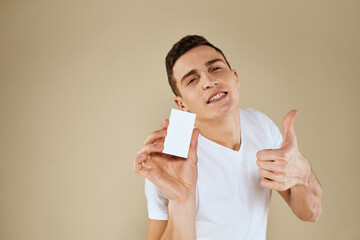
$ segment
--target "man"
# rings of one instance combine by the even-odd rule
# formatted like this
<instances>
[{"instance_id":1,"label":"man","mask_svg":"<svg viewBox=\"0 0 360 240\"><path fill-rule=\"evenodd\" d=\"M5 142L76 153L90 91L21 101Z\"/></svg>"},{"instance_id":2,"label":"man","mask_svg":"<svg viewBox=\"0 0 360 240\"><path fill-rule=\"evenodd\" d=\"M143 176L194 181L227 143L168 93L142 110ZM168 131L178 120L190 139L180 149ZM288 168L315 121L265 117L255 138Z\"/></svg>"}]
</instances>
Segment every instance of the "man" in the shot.
<instances>
[{"instance_id":1,"label":"man","mask_svg":"<svg viewBox=\"0 0 360 240\"><path fill-rule=\"evenodd\" d=\"M175 102L179 109L196 114L196 121L191 140L188 159L162 154L164 140L169 122L166 119L159 129L148 136L134 161L134 171L146 178L146 192L149 214L148 239L252 239L265 239L268 210L272 190L277 190L290 207L296 216L305 221L317 221L321 213L322 189L311 168L309 161L299 152L293 124L297 111L293 110L286 115L283 122L285 134L283 140L279 128L265 115L253 109L239 109L239 80L236 70L232 70L222 51L211 44L201 36L194 35L185 37L175 44L166 57L166 64L169 83L175 95Z\"/></svg>"}]
</instances>

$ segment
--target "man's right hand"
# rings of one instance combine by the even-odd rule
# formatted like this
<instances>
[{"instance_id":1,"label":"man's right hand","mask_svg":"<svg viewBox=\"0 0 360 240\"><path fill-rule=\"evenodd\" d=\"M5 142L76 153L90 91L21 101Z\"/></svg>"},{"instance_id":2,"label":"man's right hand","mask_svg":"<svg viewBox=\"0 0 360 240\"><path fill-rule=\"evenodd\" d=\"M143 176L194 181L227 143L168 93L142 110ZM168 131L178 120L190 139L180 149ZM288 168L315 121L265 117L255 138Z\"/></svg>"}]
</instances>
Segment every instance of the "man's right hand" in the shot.
<instances>
[{"instance_id":1,"label":"man's right hand","mask_svg":"<svg viewBox=\"0 0 360 240\"><path fill-rule=\"evenodd\" d=\"M150 134L143 143L143 147L138 151L138 155L134 160L134 171L139 174L147 178L157 186L160 190L169 200L180 204L186 202L192 195L194 197L198 174L197 171L197 152L196 154L199 131L199 129L194 128L192 135L189 151L188 158L182 158L162 153L164 146L165 137L167 133L167 128L170 122L166 119L159 129Z\"/></svg>"}]
</instances>

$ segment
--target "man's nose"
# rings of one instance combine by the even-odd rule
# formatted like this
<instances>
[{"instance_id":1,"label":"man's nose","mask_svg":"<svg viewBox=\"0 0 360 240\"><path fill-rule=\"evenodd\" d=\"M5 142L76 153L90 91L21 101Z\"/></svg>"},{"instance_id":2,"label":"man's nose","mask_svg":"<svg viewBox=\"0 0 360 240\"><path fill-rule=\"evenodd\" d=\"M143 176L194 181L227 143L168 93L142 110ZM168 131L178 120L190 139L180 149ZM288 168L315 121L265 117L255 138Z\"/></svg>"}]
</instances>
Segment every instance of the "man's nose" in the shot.
<instances>
[{"instance_id":1,"label":"man's nose","mask_svg":"<svg viewBox=\"0 0 360 240\"><path fill-rule=\"evenodd\" d=\"M214 86L214 85L218 85L218 81L210 74L208 73L204 73L203 78L203 88L204 90Z\"/></svg>"}]
</instances>

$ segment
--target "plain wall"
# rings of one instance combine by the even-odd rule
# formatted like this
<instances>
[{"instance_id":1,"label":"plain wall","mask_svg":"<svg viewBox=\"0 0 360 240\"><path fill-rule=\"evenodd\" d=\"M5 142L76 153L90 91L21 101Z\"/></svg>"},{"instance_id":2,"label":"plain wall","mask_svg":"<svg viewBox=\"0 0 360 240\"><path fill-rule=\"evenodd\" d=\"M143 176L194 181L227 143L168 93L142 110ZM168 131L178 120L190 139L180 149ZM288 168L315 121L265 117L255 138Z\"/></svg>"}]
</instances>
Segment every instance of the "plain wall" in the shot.
<instances>
[{"instance_id":1,"label":"plain wall","mask_svg":"<svg viewBox=\"0 0 360 240\"><path fill-rule=\"evenodd\" d=\"M145 137L159 126L175 106L172 93L167 83L164 59L171 46L182 37L189 34L201 34L224 52L233 68L237 70L240 78L240 107L257 109L268 115L283 132L282 120L288 111L295 108L299 111L294 123L300 150L309 160L324 189L323 214L317 223L299 221L277 192L273 192L268 223L268 239L360 239L359 217L360 211L359 172L360 70L360 2L347 0L299 1L278 0L266 1L116 1L43 1L0 1L0 239L11 240L145 239L147 227L147 212L143 178L133 172L133 160Z\"/></svg>"}]
</instances>

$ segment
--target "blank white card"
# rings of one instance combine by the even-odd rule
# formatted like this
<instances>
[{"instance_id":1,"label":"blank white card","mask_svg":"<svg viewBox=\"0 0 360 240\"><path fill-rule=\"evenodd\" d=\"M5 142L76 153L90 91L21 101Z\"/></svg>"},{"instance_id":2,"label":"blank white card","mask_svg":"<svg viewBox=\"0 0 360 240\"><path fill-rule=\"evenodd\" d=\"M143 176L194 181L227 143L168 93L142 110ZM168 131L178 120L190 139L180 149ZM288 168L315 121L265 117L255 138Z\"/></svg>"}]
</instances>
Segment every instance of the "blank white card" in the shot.
<instances>
[{"instance_id":1,"label":"blank white card","mask_svg":"<svg viewBox=\"0 0 360 240\"><path fill-rule=\"evenodd\" d=\"M168 154L180 157L187 158L191 139L192 133L193 132L196 114L186 112L174 109L172 109L169 120L169 124L166 137L165 136L164 148L162 152Z\"/></svg>"}]
</instances>

